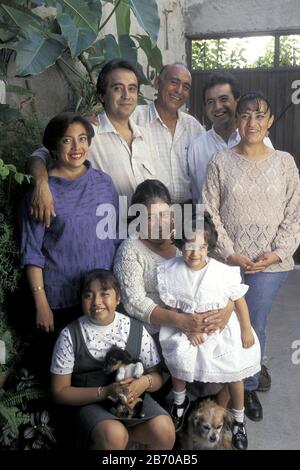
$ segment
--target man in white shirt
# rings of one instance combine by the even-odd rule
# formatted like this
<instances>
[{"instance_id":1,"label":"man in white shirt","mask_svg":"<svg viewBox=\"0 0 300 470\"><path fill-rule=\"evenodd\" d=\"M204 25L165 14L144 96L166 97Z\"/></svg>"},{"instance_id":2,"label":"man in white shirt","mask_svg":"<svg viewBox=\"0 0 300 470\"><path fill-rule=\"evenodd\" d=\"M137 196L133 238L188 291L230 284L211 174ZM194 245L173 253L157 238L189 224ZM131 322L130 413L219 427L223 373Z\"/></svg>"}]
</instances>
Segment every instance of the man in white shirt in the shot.
<instances>
[{"instance_id":1,"label":"man in white shirt","mask_svg":"<svg viewBox=\"0 0 300 470\"><path fill-rule=\"evenodd\" d=\"M130 203L130 199L137 185L146 179L158 179L168 186L169 182L169 176L166 172L148 131L137 126L130 117L136 107L140 83L137 71L129 62L123 60L115 59L106 64L102 69L99 75L97 85L97 90L105 110L97 116L100 125L94 126L95 134L89 149L88 158L91 162L93 167L106 172L111 176L119 194L128 198L128 206ZM51 218L55 214L55 210L52 197L48 184L48 176L45 164L48 156L46 149L42 148L32 154L31 172L35 180L35 189L32 202L32 215L49 227Z\"/></svg>"},{"instance_id":2,"label":"man in white shirt","mask_svg":"<svg viewBox=\"0 0 300 470\"><path fill-rule=\"evenodd\" d=\"M228 73L223 73L218 72L211 74L203 89L203 101L205 105L205 110L208 118L212 124L212 128L194 140L189 147L188 152L188 169L192 187L192 198L194 202L201 202L201 193L206 174L207 166L213 155L217 152L236 146L240 140L240 136L236 126L236 122L235 113L238 100L240 96L240 88L238 83L234 76ZM269 138L265 140L266 145L273 147Z\"/></svg>"},{"instance_id":3,"label":"man in white shirt","mask_svg":"<svg viewBox=\"0 0 300 470\"><path fill-rule=\"evenodd\" d=\"M170 177L170 184L168 188L173 202L184 202L191 198L191 185L188 173L187 154L187 150L190 143L197 137L205 133L205 129L195 118L188 114L181 111L180 109L186 102L189 97L192 81L191 75L186 66L180 63L175 63L164 66L155 81L155 86L157 90L157 97L155 101L147 105L138 106L133 114L133 118L138 125L149 129L153 139L157 146L160 158L166 172Z\"/></svg>"}]
</instances>

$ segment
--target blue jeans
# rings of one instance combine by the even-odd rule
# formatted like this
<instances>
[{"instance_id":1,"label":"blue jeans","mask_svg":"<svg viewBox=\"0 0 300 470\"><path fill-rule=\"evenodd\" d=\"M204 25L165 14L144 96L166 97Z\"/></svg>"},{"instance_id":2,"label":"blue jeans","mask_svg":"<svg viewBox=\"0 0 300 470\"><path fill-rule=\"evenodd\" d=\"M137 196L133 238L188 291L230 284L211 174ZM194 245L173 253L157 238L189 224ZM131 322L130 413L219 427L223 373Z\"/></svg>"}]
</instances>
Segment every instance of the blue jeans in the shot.
<instances>
[{"instance_id":1,"label":"blue jeans","mask_svg":"<svg viewBox=\"0 0 300 470\"><path fill-rule=\"evenodd\" d=\"M243 274L244 283L249 286L248 291L245 296L250 315L251 323L259 339L261 350L261 360L263 359L265 350L266 335L267 323L270 312L277 293L282 285L286 280L288 276L288 272L259 272L255 274ZM260 372L253 376L248 378L245 382L245 390L256 390L258 386Z\"/></svg>"}]
</instances>

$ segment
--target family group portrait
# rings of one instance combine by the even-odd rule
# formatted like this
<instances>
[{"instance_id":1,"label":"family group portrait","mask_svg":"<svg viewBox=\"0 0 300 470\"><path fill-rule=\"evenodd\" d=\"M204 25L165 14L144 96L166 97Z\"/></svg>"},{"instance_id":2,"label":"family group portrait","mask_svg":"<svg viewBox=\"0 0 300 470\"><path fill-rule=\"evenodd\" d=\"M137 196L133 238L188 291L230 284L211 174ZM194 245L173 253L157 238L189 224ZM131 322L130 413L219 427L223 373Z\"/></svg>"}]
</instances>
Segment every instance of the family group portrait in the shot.
<instances>
[{"instance_id":1,"label":"family group portrait","mask_svg":"<svg viewBox=\"0 0 300 470\"><path fill-rule=\"evenodd\" d=\"M201 451L300 450L300 328L299 311L300 261L300 9L297 0L281 1L229 0L0 0L0 451L61 451L72 452L93 450L110 452L110 460L122 450L129 456L166 452L169 457L196 455L201 460Z\"/></svg>"}]
</instances>

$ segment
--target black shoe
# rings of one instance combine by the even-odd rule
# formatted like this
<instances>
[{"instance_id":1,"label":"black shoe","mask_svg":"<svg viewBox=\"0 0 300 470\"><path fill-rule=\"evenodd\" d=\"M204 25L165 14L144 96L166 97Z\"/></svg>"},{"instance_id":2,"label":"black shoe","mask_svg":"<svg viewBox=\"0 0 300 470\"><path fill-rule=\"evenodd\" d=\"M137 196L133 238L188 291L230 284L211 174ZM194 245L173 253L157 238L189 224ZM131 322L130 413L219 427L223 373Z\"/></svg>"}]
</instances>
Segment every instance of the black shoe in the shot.
<instances>
[{"instance_id":1,"label":"black shoe","mask_svg":"<svg viewBox=\"0 0 300 470\"><path fill-rule=\"evenodd\" d=\"M174 423L176 432L177 432L182 428L184 420L186 413L189 408L190 404L190 400L187 395L184 402L184 403L180 405L173 403L170 414Z\"/></svg>"},{"instance_id":2,"label":"black shoe","mask_svg":"<svg viewBox=\"0 0 300 470\"><path fill-rule=\"evenodd\" d=\"M259 378L259 382L258 386L257 391L261 392L265 392L270 390L271 386L271 377L268 371L268 368L264 365L262 365L260 374Z\"/></svg>"},{"instance_id":3,"label":"black shoe","mask_svg":"<svg viewBox=\"0 0 300 470\"><path fill-rule=\"evenodd\" d=\"M263 411L262 406L255 391L253 391L245 390L244 395L245 405L244 403L245 409L245 413L248 418L253 421L261 421L263 418Z\"/></svg>"},{"instance_id":4,"label":"black shoe","mask_svg":"<svg viewBox=\"0 0 300 470\"><path fill-rule=\"evenodd\" d=\"M246 450L248 446L247 432L246 431L245 423L241 423L236 421L234 421L232 425L232 444L235 449L240 450Z\"/></svg>"}]
</instances>

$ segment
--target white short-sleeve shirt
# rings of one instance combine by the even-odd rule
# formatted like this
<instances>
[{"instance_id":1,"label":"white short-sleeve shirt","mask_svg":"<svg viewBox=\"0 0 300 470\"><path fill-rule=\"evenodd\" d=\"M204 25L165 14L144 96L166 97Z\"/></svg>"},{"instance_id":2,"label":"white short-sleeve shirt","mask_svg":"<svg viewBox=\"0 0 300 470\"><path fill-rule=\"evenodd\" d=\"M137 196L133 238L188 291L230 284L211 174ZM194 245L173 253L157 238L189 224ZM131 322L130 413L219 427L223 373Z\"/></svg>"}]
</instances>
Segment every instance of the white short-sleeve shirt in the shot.
<instances>
[{"instance_id":1,"label":"white short-sleeve shirt","mask_svg":"<svg viewBox=\"0 0 300 470\"><path fill-rule=\"evenodd\" d=\"M116 311L114 320L111 324L104 326L96 325L89 320L86 316L80 317L79 320L81 331L88 350L95 359L104 359L109 349L115 345L123 349L125 349L130 330L130 318ZM56 343L52 357L51 372L58 375L71 374L73 371L75 361L72 341L69 328L65 327L62 331ZM141 343L141 350L139 359L143 363L144 369L148 369L159 364L160 358L154 340L143 326L143 331Z\"/></svg>"}]
</instances>

